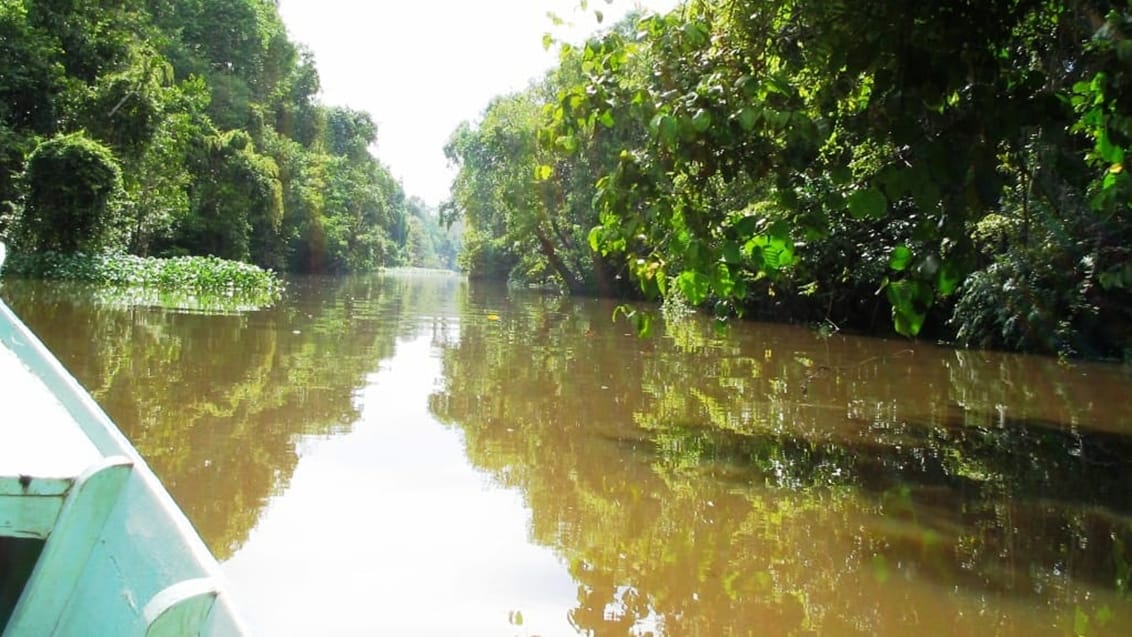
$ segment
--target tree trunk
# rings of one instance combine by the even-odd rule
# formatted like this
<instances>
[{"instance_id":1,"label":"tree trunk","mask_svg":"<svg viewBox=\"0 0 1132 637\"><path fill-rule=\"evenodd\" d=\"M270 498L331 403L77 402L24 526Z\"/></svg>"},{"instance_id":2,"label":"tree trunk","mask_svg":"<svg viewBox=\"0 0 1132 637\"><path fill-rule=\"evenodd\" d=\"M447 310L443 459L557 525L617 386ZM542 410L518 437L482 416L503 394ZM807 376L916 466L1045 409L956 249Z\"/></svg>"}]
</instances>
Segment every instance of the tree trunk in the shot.
<instances>
[{"instance_id":1,"label":"tree trunk","mask_svg":"<svg viewBox=\"0 0 1132 637\"><path fill-rule=\"evenodd\" d=\"M585 292L585 287L575 274L568 268L558 255L555 247L553 243L546 235L542 228L536 227L534 233L541 247L541 251L552 267L562 278L566 284L571 294L581 294Z\"/></svg>"}]
</instances>

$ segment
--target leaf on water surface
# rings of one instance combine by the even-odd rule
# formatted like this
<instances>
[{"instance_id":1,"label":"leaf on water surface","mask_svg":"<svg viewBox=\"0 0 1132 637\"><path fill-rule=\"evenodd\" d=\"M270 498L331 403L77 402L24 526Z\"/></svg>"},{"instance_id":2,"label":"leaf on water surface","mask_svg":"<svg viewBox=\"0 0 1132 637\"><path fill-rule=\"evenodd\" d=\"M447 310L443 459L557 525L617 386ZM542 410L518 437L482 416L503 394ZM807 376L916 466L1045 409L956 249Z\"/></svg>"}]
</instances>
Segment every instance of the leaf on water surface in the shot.
<instances>
[{"instance_id":1,"label":"leaf on water surface","mask_svg":"<svg viewBox=\"0 0 1132 637\"><path fill-rule=\"evenodd\" d=\"M1087 635L1089 620L1088 616L1079 606L1075 608L1074 627L1074 631L1075 635L1082 636Z\"/></svg>"},{"instance_id":2,"label":"leaf on water surface","mask_svg":"<svg viewBox=\"0 0 1132 637\"><path fill-rule=\"evenodd\" d=\"M872 562L873 574L875 578L879 583L883 584L887 582L891 575L889 566L885 557L879 553L873 556Z\"/></svg>"}]
</instances>

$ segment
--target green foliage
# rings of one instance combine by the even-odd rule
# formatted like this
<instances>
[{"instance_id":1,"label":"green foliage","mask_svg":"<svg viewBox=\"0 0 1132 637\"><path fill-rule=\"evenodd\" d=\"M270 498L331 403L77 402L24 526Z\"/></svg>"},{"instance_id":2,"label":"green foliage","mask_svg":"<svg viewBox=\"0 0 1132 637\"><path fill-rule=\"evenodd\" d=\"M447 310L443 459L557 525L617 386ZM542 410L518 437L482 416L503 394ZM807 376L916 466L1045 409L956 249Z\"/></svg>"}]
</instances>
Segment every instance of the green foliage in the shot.
<instances>
[{"instance_id":1,"label":"green foliage","mask_svg":"<svg viewBox=\"0 0 1132 637\"><path fill-rule=\"evenodd\" d=\"M368 147L376 142L377 136L377 127L368 113L353 111L347 108L333 107L326 111L326 131L325 138L328 149L332 154L344 156L354 160L365 159L368 154Z\"/></svg>"},{"instance_id":2,"label":"green foliage","mask_svg":"<svg viewBox=\"0 0 1132 637\"><path fill-rule=\"evenodd\" d=\"M95 251L114 246L119 223L117 201L121 194L122 182L121 171L112 151L80 132L56 137L40 143L28 158L24 177L27 194L24 214L19 223L18 235L36 251Z\"/></svg>"},{"instance_id":3,"label":"green foliage","mask_svg":"<svg viewBox=\"0 0 1132 637\"><path fill-rule=\"evenodd\" d=\"M531 270L531 264L521 266L524 256L543 254L542 249L553 250L553 244L539 244L538 236L547 237L546 210L540 197L535 175L540 166L535 138L540 107L531 94L517 94L496 99L485 111L482 120L476 127L464 122L452 135L444 152L459 171L453 185L451 205L459 210L469 230L464 263L470 266L469 273L476 277L505 277L517 270ZM574 273L567 271L564 276L574 278Z\"/></svg>"},{"instance_id":4,"label":"green foliage","mask_svg":"<svg viewBox=\"0 0 1132 637\"><path fill-rule=\"evenodd\" d=\"M3 269L4 275L100 284L111 286L144 288L162 290L239 296L244 299L258 299L260 305L269 305L280 297L285 285L274 273L249 264L210 257L183 257L167 259L145 258L120 254L96 254L43 252L34 254L20 253L9 255Z\"/></svg>"},{"instance_id":5,"label":"green foliage","mask_svg":"<svg viewBox=\"0 0 1132 637\"><path fill-rule=\"evenodd\" d=\"M441 228L437 211L429 209L424 202L416 198L410 198L407 204L409 214L408 223L408 237L405 243L406 259L407 264L415 267L453 270L457 269L457 258L460 252L461 236L459 228Z\"/></svg>"},{"instance_id":6,"label":"green foliage","mask_svg":"<svg viewBox=\"0 0 1132 637\"><path fill-rule=\"evenodd\" d=\"M62 55L58 41L48 32L30 23L26 3L8 0L0 4L0 59L4 59L5 71L0 78L0 121L14 130L26 130L40 134L49 134L55 130L61 107L57 102L58 96L66 90L68 84L65 71L58 58Z\"/></svg>"},{"instance_id":7,"label":"green foliage","mask_svg":"<svg viewBox=\"0 0 1132 637\"><path fill-rule=\"evenodd\" d=\"M210 255L252 262L265 267L328 272L368 271L404 261L408 235L404 194L387 169L368 153L377 135L370 115L317 104L318 76L311 54L289 41L275 3L260 0L88 3L48 0L7 0L0 4L0 51L6 67L0 79L0 235L32 248L92 249L107 245L141 255ZM70 215L51 201L52 213L32 198L52 193L50 173L33 191L19 186L33 152L45 139L81 133L112 151L123 182L103 216L85 216L105 222L99 228L50 230L35 221L49 214ZM59 196L74 188L70 180L60 180ZM71 236L98 230L80 242Z\"/></svg>"},{"instance_id":8,"label":"green foliage","mask_svg":"<svg viewBox=\"0 0 1132 637\"><path fill-rule=\"evenodd\" d=\"M559 73L557 97L544 110L539 179L561 182L562 165L576 165L578 150L611 133L621 141L617 155L577 196L592 195L597 221L588 236L595 252L622 260L644 294L664 296L678 290L688 301L730 313L827 320L869 330L887 300L894 330L913 337L923 331L964 341L1054 351L1045 342L1089 341L1089 353L1105 355L1128 346L1130 299L1123 275L1130 229L1132 114L1128 94L1132 9L1121 3L1019 2L911 5L894 0L859 7L842 1L703 0L664 15L642 15L577 47L564 46L562 69L580 58L582 74ZM1031 284L1001 291L1051 299L1048 317L1036 322L1020 299L997 307L988 298L1019 277L1004 273L1017 272ZM992 246L976 237L981 220L997 216L1019 221ZM1058 338L1023 337L1012 332L1021 324L1060 333ZM1063 270L1048 276L1025 274L1045 258Z\"/></svg>"},{"instance_id":9,"label":"green foliage","mask_svg":"<svg viewBox=\"0 0 1132 637\"><path fill-rule=\"evenodd\" d=\"M599 210L594 206L593 182L614 166L626 139L644 134L637 126L616 126L621 109L609 108L587 120L584 135L572 130L559 134L540 125L546 115L556 113L563 117L578 99L569 92L585 76L590 60L567 49L563 52L560 67L523 92L494 99L476 124L463 123L452 135L445 153L459 170L446 208L448 217L460 216L467 225L468 236L461 259L473 276L503 278L580 293L609 295L631 293L627 278L619 277L621 266L590 249L590 230L599 223Z\"/></svg>"}]
</instances>

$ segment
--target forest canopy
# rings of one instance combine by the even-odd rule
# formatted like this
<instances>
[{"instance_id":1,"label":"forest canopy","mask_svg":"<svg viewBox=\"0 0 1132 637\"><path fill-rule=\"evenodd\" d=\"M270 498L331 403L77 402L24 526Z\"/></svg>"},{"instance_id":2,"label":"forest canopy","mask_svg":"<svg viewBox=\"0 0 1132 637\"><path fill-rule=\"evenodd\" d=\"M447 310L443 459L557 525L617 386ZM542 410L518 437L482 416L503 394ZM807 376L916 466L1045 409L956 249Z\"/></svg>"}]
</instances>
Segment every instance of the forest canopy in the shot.
<instances>
[{"instance_id":1,"label":"forest canopy","mask_svg":"<svg viewBox=\"0 0 1132 637\"><path fill-rule=\"evenodd\" d=\"M370 114L319 103L319 76L311 53L289 39L274 0L0 0L0 238L25 251L119 251L145 256L211 255L286 271L338 273L368 271L391 265L454 267L457 241L438 226L436 212L405 194L400 183L369 152L379 133Z\"/></svg>"},{"instance_id":2,"label":"forest canopy","mask_svg":"<svg viewBox=\"0 0 1132 637\"><path fill-rule=\"evenodd\" d=\"M468 234L462 261L472 274L551 282L574 291L628 293L679 300L727 317L739 315L815 322L874 331L885 327L970 345L1101 356L1132 354L1131 159L1132 107L1132 4L1125 0L997 0L989 1L691 0L666 15L633 15L581 45L560 44L560 65L524 92L497 98L479 119L454 131L447 152L460 171L443 214L465 219Z\"/></svg>"}]
</instances>

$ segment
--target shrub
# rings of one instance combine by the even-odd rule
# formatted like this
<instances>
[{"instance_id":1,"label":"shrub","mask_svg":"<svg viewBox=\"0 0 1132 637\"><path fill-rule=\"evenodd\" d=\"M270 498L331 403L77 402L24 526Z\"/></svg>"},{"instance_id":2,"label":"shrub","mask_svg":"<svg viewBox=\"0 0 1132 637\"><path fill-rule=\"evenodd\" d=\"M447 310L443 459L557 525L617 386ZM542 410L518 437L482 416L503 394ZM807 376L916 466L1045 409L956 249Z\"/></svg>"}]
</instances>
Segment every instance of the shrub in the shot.
<instances>
[{"instance_id":1,"label":"shrub","mask_svg":"<svg viewBox=\"0 0 1132 637\"><path fill-rule=\"evenodd\" d=\"M80 132L58 136L39 144L28 158L24 179L27 193L25 207L17 235L27 246L37 251L57 251L61 252L100 251L112 245L119 221L116 209L122 186L121 171L112 151Z\"/></svg>"}]
</instances>

